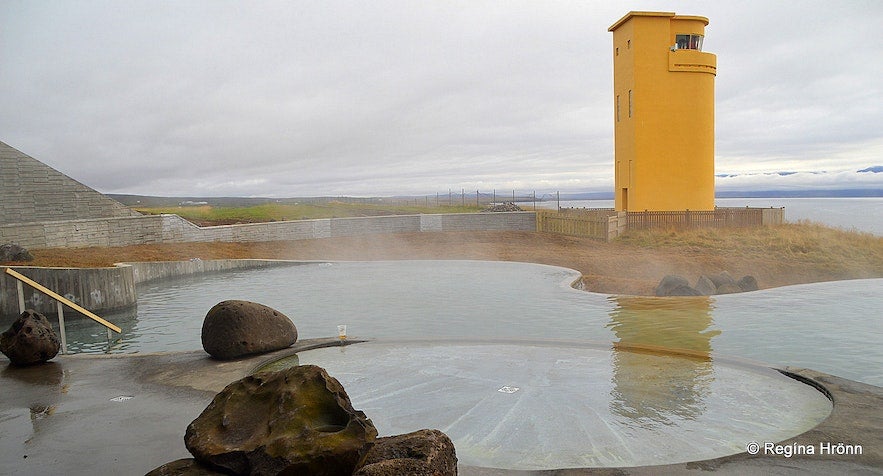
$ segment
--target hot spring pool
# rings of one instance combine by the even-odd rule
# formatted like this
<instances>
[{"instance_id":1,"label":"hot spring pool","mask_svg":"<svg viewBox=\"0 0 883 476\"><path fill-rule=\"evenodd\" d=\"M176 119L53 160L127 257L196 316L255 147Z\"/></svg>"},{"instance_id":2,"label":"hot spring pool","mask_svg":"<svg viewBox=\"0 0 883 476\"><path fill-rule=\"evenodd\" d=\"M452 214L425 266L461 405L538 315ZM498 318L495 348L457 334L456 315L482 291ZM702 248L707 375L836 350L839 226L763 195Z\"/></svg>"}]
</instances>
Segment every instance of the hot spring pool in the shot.
<instances>
[{"instance_id":1,"label":"hot spring pool","mask_svg":"<svg viewBox=\"0 0 883 476\"><path fill-rule=\"evenodd\" d=\"M768 368L707 358L586 345L572 342L488 341L419 341L371 342L309 350L270 364L264 371L300 364L313 364L323 367L343 384L355 407L366 412L382 436L401 434L425 428L441 429L453 440L460 465L518 470L655 465L702 460L743 452L749 441L781 441L815 427L831 413L831 402L819 391Z\"/></svg>"},{"instance_id":2,"label":"hot spring pool","mask_svg":"<svg viewBox=\"0 0 883 476\"><path fill-rule=\"evenodd\" d=\"M138 288L139 304L136 313L103 316L123 328L123 336L109 348L105 330L86 319L68 319L67 339L70 351L119 353L200 350L200 330L205 313L217 302L231 298L257 301L284 312L296 323L301 338L336 336L336 325L347 324L349 335L367 338L501 338L562 339L597 342L654 345L749 359L775 366L805 367L883 387L883 331L878 317L883 305L883 279L829 282L710 297L670 298L609 296L576 290L569 286L580 274L570 269L522 263L471 261L391 261L316 263L198 276L152 283Z\"/></svg>"},{"instance_id":3,"label":"hot spring pool","mask_svg":"<svg viewBox=\"0 0 883 476\"><path fill-rule=\"evenodd\" d=\"M591 466L628 466L692 461L742 452L749 441L780 441L813 427L830 413L831 403L820 392L768 368L787 365L810 368L874 385L883 385L883 332L877 323L883 279L823 283L712 297L668 298L612 296L583 292L569 286L580 274L570 269L522 263L465 261L317 262L154 282L140 287L137 312L103 316L123 328L123 337L109 345L104 329L84 319L68 319L67 335L69 351L119 353L200 350L200 330L205 313L219 301L236 298L259 302L287 314L296 324L301 338L336 336L337 325L346 324L351 337L377 339L371 342L300 352L297 361L321 365L342 382L356 406L372 418L383 436L427 427L443 429L453 439L462 464L510 469L534 469Z\"/></svg>"}]
</instances>

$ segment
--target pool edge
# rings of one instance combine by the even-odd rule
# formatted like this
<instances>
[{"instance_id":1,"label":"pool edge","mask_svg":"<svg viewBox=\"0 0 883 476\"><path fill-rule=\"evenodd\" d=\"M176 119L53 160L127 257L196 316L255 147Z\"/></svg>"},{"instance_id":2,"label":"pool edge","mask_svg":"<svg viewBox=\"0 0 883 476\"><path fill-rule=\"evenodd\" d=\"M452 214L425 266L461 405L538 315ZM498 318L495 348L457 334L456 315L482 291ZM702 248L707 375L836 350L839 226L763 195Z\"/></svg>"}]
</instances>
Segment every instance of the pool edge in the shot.
<instances>
[{"instance_id":1,"label":"pool edge","mask_svg":"<svg viewBox=\"0 0 883 476\"><path fill-rule=\"evenodd\" d=\"M817 448L820 443L862 445L862 455L812 454L797 454L789 457L779 454L763 454L751 455L746 452L712 459L664 465L609 468L568 468L553 470L526 471L460 466L459 474L467 476L530 475L552 476L603 475L696 474L711 472L726 474L794 474L798 472L811 474L878 473L883 466L883 434L879 431L883 426L883 388L805 368L786 367L776 370L827 391L833 402L832 413L817 426L792 438L775 443L780 446L813 445ZM94 395L78 396L81 386L75 385L87 368L93 374L114 374L114 379L101 379L99 386L108 389L121 385L139 389L139 395L160 394L172 397L182 405L205 402L230 383L246 376L263 364L307 349L342 345L335 337L300 340L291 347L270 353L249 356L236 360L223 361L214 359L201 350L144 354L99 355L81 354L59 356L52 361L65 371L65 382L73 389L64 397L85 401ZM16 387L29 383L14 376L22 372L31 373L38 370L5 368L0 374L0 381L7 392L15 392ZM38 470L38 460L31 458L26 460L29 470ZM78 414L78 418L89 418L94 409ZM357 343L363 339L350 338L347 343ZM89 391L102 394L107 392L98 388ZM77 425L78 421L67 421L66 425ZM181 421L179 430L183 431L186 421ZM64 418L57 414L52 419Z\"/></svg>"},{"instance_id":2,"label":"pool edge","mask_svg":"<svg viewBox=\"0 0 883 476\"><path fill-rule=\"evenodd\" d=\"M826 419L811 429L782 441L774 442L757 442L760 446L757 454L749 454L747 450L741 453L704 460L661 465L593 468L565 468L545 470L514 470L467 466L459 466L459 474L467 476L527 475L548 476L607 475L645 475L720 472L731 474L792 474L796 471L807 474L832 474L857 471L877 472L883 467L883 438L879 430L883 425L883 388L806 368L786 366L782 368L765 367L816 389L832 402L832 410ZM326 342L310 343L297 350L291 349L284 355L277 355L254 366L255 370L274 361L304 351L341 344L334 339L325 339ZM829 444L835 447L839 444L862 446L862 455L820 454L820 445ZM814 448L815 454L793 454L789 456L775 453L775 447L805 448L810 446ZM350 343L367 342L386 343L385 339L363 339ZM388 342L420 342L422 339L393 339ZM769 452L764 449L770 443L774 448ZM736 362L743 365L755 366L755 363ZM525 343L531 340L525 339L516 342ZM509 341L501 339L497 344Z\"/></svg>"}]
</instances>

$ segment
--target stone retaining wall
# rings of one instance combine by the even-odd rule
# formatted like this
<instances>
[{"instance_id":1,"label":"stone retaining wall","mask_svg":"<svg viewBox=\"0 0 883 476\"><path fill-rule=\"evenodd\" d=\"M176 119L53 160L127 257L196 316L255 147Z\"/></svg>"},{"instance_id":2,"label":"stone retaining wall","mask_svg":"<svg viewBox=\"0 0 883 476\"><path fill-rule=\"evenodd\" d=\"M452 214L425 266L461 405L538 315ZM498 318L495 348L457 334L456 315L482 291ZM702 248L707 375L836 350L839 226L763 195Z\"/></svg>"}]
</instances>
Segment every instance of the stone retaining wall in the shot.
<instances>
[{"instance_id":1,"label":"stone retaining wall","mask_svg":"<svg viewBox=\"0 0 883 476\"><path fill-rule=\"evenodd\" d=\"M14 243L28 249L85 247L90 246L121 246L141 244L193 242L252 242L311 239L372 234L419 232L500 230L536 231L535 212L505 212L501 213L475 213L428 215L404 215L287 221L205 227L199 227L176 215L168 215L106 218L0 225L0 243Z\"/></svg>"},{"instance_id":2,"label":"stone retaining wall","mask_svg":"<svg viewBox=\"0 0 883 476\"><path fill-rule=\"evenodd\" d=\"M88 310L98 313L115 311L133 307L136 302L136 294L134 277L131 269L119 268L58 268L14 267L16 271ZM17 286L17 280L5 273L5 266L0 268L0 316L12 316L20 314ZM47 315L57 315L56 301L43 293L35 290L27 284L23 284L25 307ZM80 316L77 312L66 308L65 316Z\"/></svg>"},{"instance_id":3,"label":"stone retaining wall","mask_svg":"<svg viewBox=\"0 0 883 476\"><path fill-rule=\"evenodd\" d=\"M139 213L10 146L0 142L0 212L0 224L43 222L53 220L122 217L138 216Z\"/></svg>"},{"instance_id":4,"label":"stone retaining wall","mask_svg":"<svg viewBox=\"0 0 883 476\"><path fill-rule=\"evenodd\" d=\"M106 218L0 225L0 243L14 243L29 249L121 246L141 244L195 242L252 242L311 239L372 234L423 232L499 230L536 231L535 212L507 212L389 216L321 219L204 227L199 227L176 215L168 215ZM115 268L83 269L16 267L16 270L91 311L100 313L130 307L136 304L135 284L155 279L161 279L190 274L285 264L292 262L259 260L194 260L178 262L134 263ZM0 316L19 314L16 280L4 273L0 277ZM26 306L44 314L56 314L55 301L25 286Z\"/></svg>"},{"instance_id":5,"label":"stone retaining wall","mask_svg":"<svg viewBox=\"0 0 883 476\"><path fill-rule=\"evenodd\" d=\"M114 268L59 268L13 267L13 269L85 308L100 315L133 307L137 304L137 292L136 285L155 280L172 278L196 274L277 266L288 266L304 264L309 261L263 260L254 259L206 260L195 259L188 261L121 263ZM0 267L0 316L15 316L20 314L16 279L5 273L5 267ZM49 316L57 314L56 301L23 283L25 307ZM65 310L65 317L70 318L82 317L76 311Z\"/></svg>"},{"instance_id":6,"label":"stone retaining wall","mask_svg":"<svg viewBox=\"0 0 883 476\"><path fill-rule=\"evenodd\" d=\"M249 259L238 259L208 260L194 259L187 261L141 262L133 263L120 263L116 266L123 268L128 268L133 276L133 281L136 285L156 280L172 278L196 274L280 266L290 266L311 263L307 261L296 261Z\"/></svg>"},{"instance_id":7,"label":"stone retaining wall","mask_svg":"<svg viewBox=\"0 0 883 476\"><path fill-rule=\"evenodd\" d=\"M163 216L139 216L120 218L103 218L0 225L0 243L15 243L27 249L54 248L66 248L96 246L123 246L135 244L156 243L163 242L164 231Z\"/></svg>"}]
</instances>

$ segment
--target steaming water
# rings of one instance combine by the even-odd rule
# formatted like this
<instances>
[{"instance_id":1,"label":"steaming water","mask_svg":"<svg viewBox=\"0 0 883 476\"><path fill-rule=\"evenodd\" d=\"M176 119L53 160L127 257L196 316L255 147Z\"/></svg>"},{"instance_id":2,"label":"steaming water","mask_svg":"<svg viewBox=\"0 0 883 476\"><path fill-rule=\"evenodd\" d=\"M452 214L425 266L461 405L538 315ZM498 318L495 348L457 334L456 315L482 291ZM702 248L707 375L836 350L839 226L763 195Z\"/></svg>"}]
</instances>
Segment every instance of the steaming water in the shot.
<instances>
[{"instance_id":1,"label":"steaming water","mask_svg":"<svg viewBox=\"0 0 883 476\"><path fill-rule=\"evenodd\" d=\"M740 294L685 298L617 297L574 290L568 285L579 277L577 272L563 268L521 263L467 261L390 261L322 263L218 274L160 282L140 287L137 313L104 316L123 328L123 337L110 348L110 353L126 353L201 349L200 334L204 314L216 303L230 298L257 301L283 312L296 323L301 338L336 336L337 324L347 324L350 336L373 338L501 338L562 339L604 343L623 343L684 349L716 356L738 357L777 366L789 365L809 368L883 387L883 326L879 326L879 310L883 308L883 278L799 285ZM74 352L108 352L105 330L84 319L68 319L68 348Z\"/></svg>"},{"instance_id":2,"label":"steaming water","mask_svg":"<svg viewBox=\"0 0 883 476\"><path fill-rule=\"evenodd\" d=\"M719 198L714 201L717 207L785 207L785 221L796 222L800 220L808 220L848 230L853 229L878 235L883 235L883 204L883 197L852 197L844 198ZM561 201L560 207L589 208L612 208L614 204L613 200L575 200L573 201ZM558 204L555 200L537 203L537 208L555 208ZM533 205L529 204L525 209L531 210Z\"/></svg>"},{"instance_id":3,"label":"steaming water","mask_svg":"<svg viewBox=\"0 0 883 476\"><path fill-rule=\"evenodd\" d=\"M816 426L831 412L831 403L819 392L773 371L696 358L633 352L558 342L552 345L491 343L380 342L299 352L296 363L320 365L343 384L354 405L371 417L381 435L403 434L425 428L439 428L454 441L460 465L529 470L581 467L621 467L695 461L742 452L749 441L781 441Z\"/></svg>"},{"instance_id":4,"label":"steaming water","mask_svg":"<svg viewBox=\"0 0 883 476\"><path fill-rule=\"evenodd\" d=\"M312 263L169 280L140 287L138 312L108 317L123 328L123 337L108 350L113 353L199 350L201 325L208 308L225 299L244 299L263 303L285 313L295 322L302 338L335 336L338 324L346 324L349 336L380 339L370 343L300 352L292 361L322 365L343 383L355 405L373 418L382 435L403 433L426 427L440 428L453 438L461 464L514 469L540 469L587 466L629 466L698 460L742 452L749 441L781 441L817 425L830 413L831 403L818 391L749 361L806 367L877 385L883 385L883 338L877 315L883 304L883 279L813 284L716 297L664 298L612 296L583 292L569 286L580 274L564 268L520 263L467 261L391 261ZM81 352L108 352L104 330L84 319L71 320L67 332L70 350ZM633 351L637 349L680 349L682 353Z\"/></svg>"}]
</instances>

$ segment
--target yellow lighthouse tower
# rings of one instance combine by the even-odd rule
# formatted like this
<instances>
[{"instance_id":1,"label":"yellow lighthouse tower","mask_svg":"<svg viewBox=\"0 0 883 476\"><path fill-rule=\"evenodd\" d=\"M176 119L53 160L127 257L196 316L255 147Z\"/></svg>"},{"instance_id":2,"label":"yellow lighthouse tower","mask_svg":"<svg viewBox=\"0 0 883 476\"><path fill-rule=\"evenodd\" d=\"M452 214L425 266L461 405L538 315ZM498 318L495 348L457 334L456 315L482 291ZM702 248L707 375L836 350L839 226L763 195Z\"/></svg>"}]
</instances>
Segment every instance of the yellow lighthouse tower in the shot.
<instances>
[{"instance_id":1,"label":"yellow lighthouse tower","mask_svg":"<svg viewBox=\"0 0 883 476\"><path fill-rule=\"evenodd\" d=\"M627 14L608 29L613 33L615 117L615 210L641 211L714 210L714 80L716 73L716 56L702 51L704 31L709 19L697 16L682 16L666 12L632 12Z\"/></svg>"}]
</instances>

